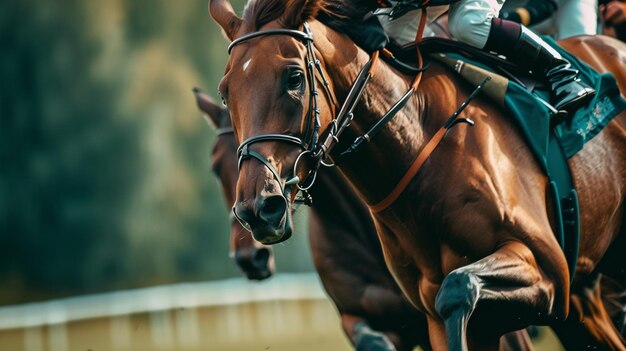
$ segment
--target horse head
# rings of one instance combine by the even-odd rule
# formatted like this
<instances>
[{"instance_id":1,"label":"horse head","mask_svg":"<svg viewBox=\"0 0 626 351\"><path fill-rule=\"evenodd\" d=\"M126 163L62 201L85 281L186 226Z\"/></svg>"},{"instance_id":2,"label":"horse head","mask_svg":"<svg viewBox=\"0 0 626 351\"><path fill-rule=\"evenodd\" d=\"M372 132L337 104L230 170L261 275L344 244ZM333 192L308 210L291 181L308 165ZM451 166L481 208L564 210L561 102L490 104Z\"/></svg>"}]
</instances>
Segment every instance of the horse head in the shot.
<instances>
[{"instance_id":1,"label":"horse head","mask_svg":"<svg viewBox=\"0 0 626 351\"><path fill-rule=\"evenodd\" d=\"M321 8L321 0L277 0L263 1L251 0L245 9L243 18L238 18L226 0L210 1L210 13L232 41L229 49L230 55L224 76L219 86L220 94L229 107L236 138L239 143L239 175L233 212L236 218L253 233L255 239L265 244L274 244L288 239L293 232L292 207L299 190L306 189L306 183L312 183L309 163L312 152L319 141L319 132L330 123L330 115L334 107L329 101L332 94L329 86L323 84L321 65L316 58L311 34L306 28L305 22L314 18ZM320 116L328 116L326 121L320 120Z\"/></svg>"},{"instance_id":2,"label":"horse head","mask_svg":"<svg viewBox=\"0 0 626 351\"><path fill-rule=\"evenodd\" d=\"M224 197L230 206L235 202L235 190L238 174L236 159L236 152L238 145L234 139L228 110L215 103L209 96L198 89L194 90L198 107L204 112L207 122L217 130L217 138L212 151L212 170L219 180L222 187ZM274 259L271 249L254 240L238 221L234 220L231 223L231 253L240 269L252 280L262 280L270 277L274 271Z\"/></svg>"}]
</instances>

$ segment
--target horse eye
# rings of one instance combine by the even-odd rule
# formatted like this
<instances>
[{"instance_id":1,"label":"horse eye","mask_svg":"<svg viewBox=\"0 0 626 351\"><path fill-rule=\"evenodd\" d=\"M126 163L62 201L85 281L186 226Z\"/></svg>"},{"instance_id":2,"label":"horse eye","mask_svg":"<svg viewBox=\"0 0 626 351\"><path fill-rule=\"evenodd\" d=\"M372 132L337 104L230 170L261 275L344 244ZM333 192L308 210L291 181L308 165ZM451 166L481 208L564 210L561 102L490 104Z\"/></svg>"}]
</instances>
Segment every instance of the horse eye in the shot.
<instances>
[{"instance_id":1,"label":"horse eye","mask_svg":"<svg viewBox=\"0 0 626 351\"><path fill-rule=\"evenodd\" d=\"M304 76L302 72L293 72L288 76L287 83L287 88L290 90L297 90L301 88L303 84L304 79Z\"/></svg>"}]
</instances>

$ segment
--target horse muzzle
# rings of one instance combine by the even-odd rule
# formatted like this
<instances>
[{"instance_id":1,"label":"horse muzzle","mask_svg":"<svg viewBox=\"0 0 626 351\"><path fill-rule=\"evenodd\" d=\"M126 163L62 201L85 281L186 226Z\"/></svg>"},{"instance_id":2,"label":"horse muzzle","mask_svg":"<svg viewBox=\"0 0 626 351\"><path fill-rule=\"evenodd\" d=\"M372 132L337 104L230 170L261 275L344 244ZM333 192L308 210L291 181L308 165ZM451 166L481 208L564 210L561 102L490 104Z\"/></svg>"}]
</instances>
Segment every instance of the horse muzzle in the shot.
<instances>
[{"instance_id":1,"label":"horse muzzle","mask_svg":"<svg viewBox=\"0 0 626 351\"><path fill-rule=\"evenodd\" d=\"M266 245L270 245L278 243L288 239L291 235L293 230L290 216L288 210L288 201L284 196L277 194L272 194L268 195L259 195L251 207L247 201L241 201L234 207L233 212L235 216L243 226L251 232L255 240Z\"/></svg>"},{"instance_id":2,"label":"horse muzzle","mask_svg":"<svg viewBox=\"0 0 626 351\"><path fill-rule=\"evenodd\" d=\"M249 280L263 280L271 277L274 272L274 264L272 252L268 247L257 247L253 246L249 248L236 250L235 255L235 259L238 266L246 275Z\"/></svg>"}]
</instances>

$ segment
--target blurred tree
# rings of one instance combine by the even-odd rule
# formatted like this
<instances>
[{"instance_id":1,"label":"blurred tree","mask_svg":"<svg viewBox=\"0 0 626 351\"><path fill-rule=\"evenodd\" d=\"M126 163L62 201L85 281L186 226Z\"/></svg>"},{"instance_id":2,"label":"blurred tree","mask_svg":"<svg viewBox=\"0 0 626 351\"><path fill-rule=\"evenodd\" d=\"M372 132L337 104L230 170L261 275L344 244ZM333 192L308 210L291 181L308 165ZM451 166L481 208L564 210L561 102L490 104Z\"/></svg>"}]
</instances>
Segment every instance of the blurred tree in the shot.
<instances>
[{"instance_id":1,"label":"blurred tree","mask_svg":"<svg viewBox=\"0 0 626 351\"><path fill-rule=\"evenodd\" d=\"M48 2L22 1L0 2L0 206L0 305L48 297L187 280L213 279L239 275L228 257L228 213L210 169L208 160L213 135L198 116L190 90L194 85L205 86L213 92L223 72L227 43L206 13L206 1L176 2L161 0L112 0L105 2L70 0ZM301 261L306 239L301 236L279 253L278 265L297 270L310 270L310 260Z\"/></svg>"},{"instance_id":2,"label":"blurred tree","mask_svg":"<svg viewBox=\"0 0 626 351\"><path fill-rule=\"evenodd\" d=\"M0 274L27 290L11 289L2 292L26 299L29 293L50 290L58 293L79 292L95 289L100 282L120 279L124 261L110 258L123 256L126 252L123 222L127 202L140 178L142 168L139 145L136 136L141 127L139 120L121 118L116 108L124 78L114 76L104 80L93 78L93 64L102 50L101 43L91 41L84 29L90 24L78 1L64 1L60 4L22 1L2 3L0 70L3 82L0 92L2 119L0 142L0 214L2 249Z\"/></svg>"}]
</instances>

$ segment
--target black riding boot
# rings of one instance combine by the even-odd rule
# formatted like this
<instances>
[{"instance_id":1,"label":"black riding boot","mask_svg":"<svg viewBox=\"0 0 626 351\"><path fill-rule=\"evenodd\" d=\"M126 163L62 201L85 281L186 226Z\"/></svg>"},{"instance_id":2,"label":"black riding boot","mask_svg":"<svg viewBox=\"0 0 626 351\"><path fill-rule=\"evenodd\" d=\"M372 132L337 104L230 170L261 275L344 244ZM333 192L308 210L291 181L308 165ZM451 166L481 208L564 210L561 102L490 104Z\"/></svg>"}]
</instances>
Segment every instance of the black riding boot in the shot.
<instances>
[{"instance_id":1,"label":"black riding boot","mask_svg":"<svg viewBox=\"0 0 626 351\"><path fill-rule=\"evenodd\" d=\"M551 104L559 111L564 110L568 112L574 111L589 101L595 94L595 90L583 83L577 78L578 70L572 68L570 62L561 56L557 51L526 27L522 26L520 37L515 48L517 56L510 58L516 62L523 65L529 65L534 74L545 77L551 89Z\"/></svg>"},{"instance_id":2,"label":"black riding boot","mask_svg":"<svg viewBox=\"0 0 626 351\"><path fill-rule=\"evenodd\" d=\"M505 56L514 63L532 70L534 74L545 79L551 89L551 104L558 110L573 111L588 102L590 98L594 96L595 91L577 79L578 71L572 68L570 63L559 54L556 50L527 28L515 22L493 18L489 35L485 48L488 51L492 51Z\"/></svg>"}]
</instances>

